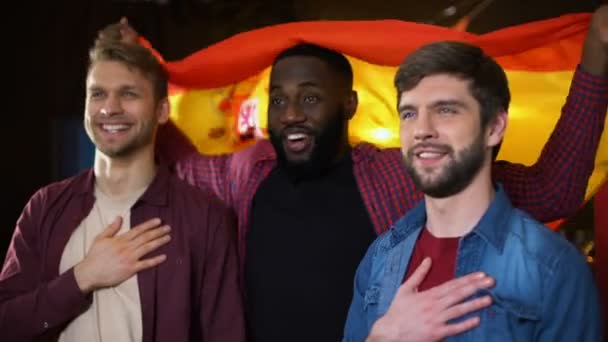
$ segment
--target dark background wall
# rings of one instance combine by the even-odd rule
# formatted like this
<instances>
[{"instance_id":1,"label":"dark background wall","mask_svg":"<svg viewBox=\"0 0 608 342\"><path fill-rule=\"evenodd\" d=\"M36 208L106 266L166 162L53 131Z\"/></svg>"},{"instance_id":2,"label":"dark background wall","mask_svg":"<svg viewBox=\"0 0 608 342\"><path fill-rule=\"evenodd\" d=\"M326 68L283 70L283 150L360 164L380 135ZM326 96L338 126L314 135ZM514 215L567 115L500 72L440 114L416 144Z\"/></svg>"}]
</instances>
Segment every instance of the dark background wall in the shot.
<instances>
[{"instance_id":1,"label":"dark background wall","mask_svg":"<svg viewBox=\"0 0 608 342\"><path fill-rule=\"evenodd\" d=\"M76 134L73 128L66 131L66 127L78 127L83 112L84 82L87 51L99 29L123 16L127 16L138 31L148 38L167 60L180 59L195 51L239 32L268 25L299 20L366 19L394 19L452 25L460 14L450 17L441 16L442 10L454 4L464 12L480 1L472 0L457 1L437 0L385 0L381 1L279 0L242 1L234 0L197 0L167 1L168 5L160 5L149 1L65 0L14 3L4 2L3 36L0 41L5 59L3 73L6 86L3 112L7 124L2 135L4 149L8 152L2 162L3 168L9 172L2 178L7 185L0 215L0 255L2 260L16 221L28 198L40 187L64 175L65 165L71 163L78 152L70 148ZM482 33L508 26L574 12L590 12L596 3L586 0L496 0L486 2L490 5L471 23L470 32Z\"/></svg>"}]
</instances>

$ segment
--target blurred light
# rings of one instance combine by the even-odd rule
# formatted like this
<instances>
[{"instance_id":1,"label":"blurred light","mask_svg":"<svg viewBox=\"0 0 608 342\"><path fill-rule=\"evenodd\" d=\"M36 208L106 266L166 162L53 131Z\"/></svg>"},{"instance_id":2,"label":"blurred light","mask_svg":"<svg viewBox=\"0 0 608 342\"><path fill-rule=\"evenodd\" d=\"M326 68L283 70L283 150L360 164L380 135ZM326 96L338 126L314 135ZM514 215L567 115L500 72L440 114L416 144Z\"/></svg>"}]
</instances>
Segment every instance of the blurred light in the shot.
<instances>
[{"instance_id":1,"label":"blurred light","mask_svg":"<svg viewBox=\"0 0 608 342\"><path fill-rule=\"evenodd\" d=\"M457 13L457 9L456 6L451 6L444 9L443 14L446 16L452 16L456 14Z\"/></svg>"},{"instance_id":2,"label":"blurred light","mask_svg":"<svg viewBox=\"0 0 608 342\"><path fill-rule=\"evenodd\" d=\"M376 128L371 131L372 140L374 141L381 142L385 142L389 140L393 137L393 135L392 131L386 128Z\"/></svg>"}]
</instances>

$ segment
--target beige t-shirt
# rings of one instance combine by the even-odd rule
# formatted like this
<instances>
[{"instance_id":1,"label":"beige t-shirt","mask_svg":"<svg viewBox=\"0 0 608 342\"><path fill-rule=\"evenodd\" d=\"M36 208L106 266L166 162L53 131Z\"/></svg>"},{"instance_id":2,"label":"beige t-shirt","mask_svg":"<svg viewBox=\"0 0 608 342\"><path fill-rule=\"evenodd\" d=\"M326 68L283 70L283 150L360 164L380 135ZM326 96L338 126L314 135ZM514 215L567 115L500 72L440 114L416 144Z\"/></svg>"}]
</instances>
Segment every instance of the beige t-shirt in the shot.
<instances>
[{"instance_id":1,"label":"beige t-shirt","mask_svg":"<svg viewBox=\"0 0 608 342\"><path fill-rule=\"evenodd\" d=\"M60 335L59 342L81 342L85 341L98 342L138 342L142 340L142 319L137 274L118 285L94 291L92 304L89 309L74 319ZM100 233L118 216L122 216L123 220L122 226L118 234L122 234L130 229L130 210L132 206L143 193L146 188L119 198L107 196L96 187L95 192L96 201L92 210L72 234L63 252L60 264L60 273L64 272L84 259L96 236Z\"/></svg>"}]
</instances>

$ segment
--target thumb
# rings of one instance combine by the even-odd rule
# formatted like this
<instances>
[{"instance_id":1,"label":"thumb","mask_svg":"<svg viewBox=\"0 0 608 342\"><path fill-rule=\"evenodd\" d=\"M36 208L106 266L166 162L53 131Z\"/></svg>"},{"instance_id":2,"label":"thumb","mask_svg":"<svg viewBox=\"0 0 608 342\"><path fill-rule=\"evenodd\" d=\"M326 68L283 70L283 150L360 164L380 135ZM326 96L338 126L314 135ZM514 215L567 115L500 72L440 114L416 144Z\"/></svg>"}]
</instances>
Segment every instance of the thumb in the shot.
<instances>
[{"instance_id":1,"label":"thumb","mask_svg":"<svg viewBox=\"0 0 608 342\"><path fill-rule=\"evenodd\" d=\"M100 238L104 238L113 237L120 229L122 225L122 217L118 216L117 216L112 223L105 228L99 235L98 237Z\"/></svg>"},{"instance_id":2,"label":"thumb","mask_svg":"<svg viewBox=\"0 0 608 342\"><path fill-rule=\"evenodd\" d=\"M426 277L428 273L431 268L432 262L431 258L427 257L426 256L420 264L407 280L401 287L404 291L411 292L415 291L423 281Z\"/></svg>"}]
</instances>

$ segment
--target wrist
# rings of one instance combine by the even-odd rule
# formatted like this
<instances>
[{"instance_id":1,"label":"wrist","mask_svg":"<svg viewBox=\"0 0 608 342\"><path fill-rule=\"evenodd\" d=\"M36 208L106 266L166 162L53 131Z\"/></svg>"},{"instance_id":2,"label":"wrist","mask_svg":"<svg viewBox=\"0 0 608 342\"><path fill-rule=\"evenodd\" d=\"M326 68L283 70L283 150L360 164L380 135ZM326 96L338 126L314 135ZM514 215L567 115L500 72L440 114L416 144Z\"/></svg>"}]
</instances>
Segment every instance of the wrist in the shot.
<instances>
[{"instance_id":1,"label":"wrist","mask_svg":"<svg viewBox=\"0 0 608 342\"><path fill-rule=\"evenodd\" d=\"M389 330L384 326L382 318L374 323L370 332L365 342L382 342L393 341L394 339Z\"/></svg>"},{"instance_id":2,"label":"wrist","mask_svg":"<svg viewBox=\"0 0 608 342\"><path fill-rule=\"evenodd\" d=\"M89 294L95 290L95 283L87 273L86 270L86 265L81 262L75 266L73 271L74 273L74 277L79 288L84 294Z\"/></svg>"},{"instance_id":3,"label":"wrist","mask_svg":"<svg viewBox=\"0 0 608 342\"><path fill-rule=\"evenodd\" d=\"M605 45L600 42L599 40L588 36L584 43L583 52L581 60L581 66L586 72L599 77L608 77L608 50Z\"/></svg>"}]
</instances>

